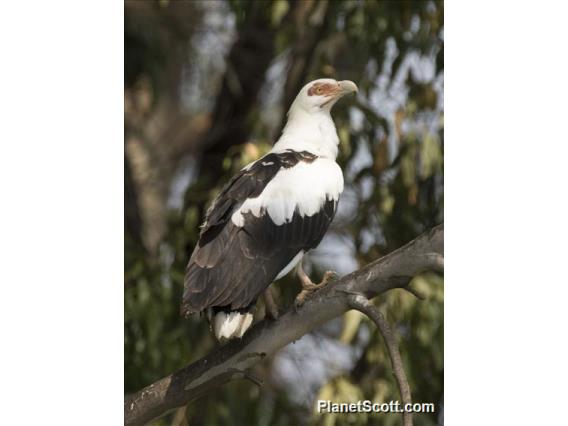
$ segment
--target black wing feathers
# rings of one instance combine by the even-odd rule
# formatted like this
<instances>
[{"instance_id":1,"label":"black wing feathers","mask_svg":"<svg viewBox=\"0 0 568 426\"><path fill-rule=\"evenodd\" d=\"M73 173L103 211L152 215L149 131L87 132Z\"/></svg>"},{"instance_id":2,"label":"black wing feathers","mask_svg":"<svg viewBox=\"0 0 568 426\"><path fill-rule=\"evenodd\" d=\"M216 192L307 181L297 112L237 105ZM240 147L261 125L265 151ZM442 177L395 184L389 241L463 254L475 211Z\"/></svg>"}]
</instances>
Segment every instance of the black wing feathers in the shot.
<instances>
[{"instance_id":1,"label":"black wing feathers","mask_svg":"<svg viewBox=\"0 0 568 426\"><path fill-rule=\"evenodd\" d=\"M231 220L232 215L246 199L259 196L280 169L293 167L301 161L312 163L317 157L311 153L288 151L281 153L271 153L257 161L247 170L242 170L230 180L213 203L206 216L197 245L186 268L182 313L187 314L204 310L209 307L229 307L234 310L249 306L301 249L306 251L318 245L335 214L336 202L329 199L318 213L310 217L303 217L296 211L291 221L277 227L266 213L258 217L248 213L244 214L245 227L238 227Z\"/></svg>"}]
</instances>

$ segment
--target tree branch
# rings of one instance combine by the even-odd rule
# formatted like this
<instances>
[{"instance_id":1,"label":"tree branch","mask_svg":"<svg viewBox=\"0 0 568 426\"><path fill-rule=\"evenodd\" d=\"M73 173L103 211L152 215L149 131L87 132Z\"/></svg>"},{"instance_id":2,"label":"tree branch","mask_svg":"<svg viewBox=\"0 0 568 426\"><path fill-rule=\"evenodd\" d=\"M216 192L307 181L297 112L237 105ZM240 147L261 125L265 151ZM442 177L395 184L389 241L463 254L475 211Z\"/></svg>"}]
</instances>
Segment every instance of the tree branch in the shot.
<instances>
[{"instance_id":1,"label":"tree branch","mask_svg":"<svg viewBox=\"0 0 568 426\"><path fill-rule=\"evenodd\" d=\"M385 341L391 361L393 372L397 382L402 400L403 406L412 402L410 388L405 373L396 339L388 323L384 318L380 311L365 297L361 295L349 295L349 303L351 307L367 315L377 326ZM412 416L411 412L403 411L402 414L404 426L412 426Z\"/></svg>"},{"instance_id":2,"label":"tree branch","mask_svg":"<svg viewBox=\"0 0 568 426\"><path fill-rule=\"evenodd\" d=\"M439 225L404 246L325 287L316 293L296 312L291 308L277 321L266 320L258 323L240 340L235 340L218 348L209 355L125 398L125 425L142 425L174 408L182 406L203 395L210 390L233 379L246 377L245 372L261 359L275 353L280 349L328 321L341 315L351 308L349 301L350 294L358 294L370 298L392 289L406 287L413 276L427 270L439 270L443 251L443 225Z\"/></svg>"}]
</instances>

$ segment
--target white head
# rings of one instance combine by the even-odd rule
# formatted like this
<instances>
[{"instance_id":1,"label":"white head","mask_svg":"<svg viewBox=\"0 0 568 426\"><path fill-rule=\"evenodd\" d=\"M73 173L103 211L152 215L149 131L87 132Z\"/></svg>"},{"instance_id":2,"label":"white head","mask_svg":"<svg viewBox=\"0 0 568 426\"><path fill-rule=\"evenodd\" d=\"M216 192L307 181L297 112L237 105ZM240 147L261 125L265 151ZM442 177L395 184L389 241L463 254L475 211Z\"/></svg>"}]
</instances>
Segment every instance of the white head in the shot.
<instances>
[{"instance_id":1,"label":"white head","mask_svg":"<svg viewBox=\"0 0 568 426\"><path fill-rule=\"evenodd\" d=\"M358 91L356 84L348 80L339 81L332 79L318 79L307 84L302 88L291 106L289 113L293 113L295 109L300 109L308 113L317 113L323 111L329 112L334 104L342 97L347 94Z\"/></svg>"},{"instance_id":2,"label":"white head","mask_svg":"<svg viewBox=\"0 0 568 426\"><path fill-rule=\"evenodd\" d=\"M306 150L322 157L335 159L337 155L339 139L330 112L333 105L344 95L357 91L357 86L351 80L338 81L331 79L318 79L309 83L302 88L290 108L286 125L281 136L272 149L273 153L288 149L300 151Z\"/></svg>"}]
</instances>

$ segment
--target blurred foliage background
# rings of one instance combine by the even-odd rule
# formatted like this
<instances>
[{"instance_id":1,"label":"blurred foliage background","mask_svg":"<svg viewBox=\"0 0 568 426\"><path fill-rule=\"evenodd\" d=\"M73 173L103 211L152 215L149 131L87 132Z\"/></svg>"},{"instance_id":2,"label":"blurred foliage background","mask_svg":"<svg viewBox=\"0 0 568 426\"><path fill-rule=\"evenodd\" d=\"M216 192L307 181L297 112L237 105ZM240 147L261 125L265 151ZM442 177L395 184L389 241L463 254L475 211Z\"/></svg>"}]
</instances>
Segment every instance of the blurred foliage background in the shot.
<instances>
[{"instance_id":1,"label":"blurred foliage background","mask_svg":"<svg viewBox=\"0 0 568 426\"><path fill-rule=\"evenodd\" d=\"M132 392L210 352L216 344L204 319L183 320L179 315L184 269L198 236L198 227L209 202L234 172L266 152L278 136L291 101L306 82L323 77L354 80L361 90L355 99L343 99L333 112L341 142L339 160L347 182L337 215L324 241L305 261L315 280L328 268L346 274L408 242L423 231L443 221L443 3L434 1L365 1L287 0L261 1L239 0L220 1L126 0L125 13L125 393ZM317 398L345 402L367 399L379 402L400 400L383 340L368 319L350 311L258 365L255 372L266 384L260 389L247 381L229 383L207 396L154 422L160 425L400 425L399 414L317 415L314 403ZM416 277L414 285L428 297L424 302L398 289L374 301L399 333L402 356L415 402L434 402L437 413L414 415L416 425L443 424L443 278L433 273ZM276 284L278 302L282 310L290 305L300 286L292 276ZM255 316L263 317L261 305Z\"/></svg>"}]
</instances>

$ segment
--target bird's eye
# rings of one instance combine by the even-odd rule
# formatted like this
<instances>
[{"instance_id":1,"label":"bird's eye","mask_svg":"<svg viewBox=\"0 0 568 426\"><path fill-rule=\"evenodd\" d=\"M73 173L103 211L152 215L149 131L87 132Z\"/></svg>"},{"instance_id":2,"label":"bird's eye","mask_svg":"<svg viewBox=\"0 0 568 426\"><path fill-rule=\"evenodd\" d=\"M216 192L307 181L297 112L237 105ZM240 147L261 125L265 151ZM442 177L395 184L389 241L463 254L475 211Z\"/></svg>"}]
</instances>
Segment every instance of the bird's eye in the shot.
<instances>
[{"instance_id":1,"label":"bird's eye","mask_svg":"<svg viewBox=\"0 0 568 426\"><path fill-rule=\"evenodd\" d=\"M317 87L315 91L316 91L316 94L321 95L323 93L323 89L320 85L320 87Z\"/></svg>"}]
</instances>

